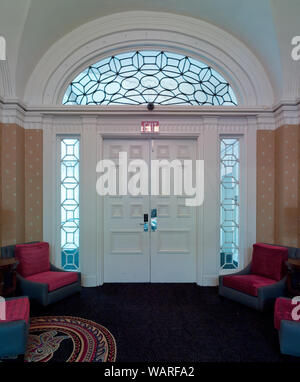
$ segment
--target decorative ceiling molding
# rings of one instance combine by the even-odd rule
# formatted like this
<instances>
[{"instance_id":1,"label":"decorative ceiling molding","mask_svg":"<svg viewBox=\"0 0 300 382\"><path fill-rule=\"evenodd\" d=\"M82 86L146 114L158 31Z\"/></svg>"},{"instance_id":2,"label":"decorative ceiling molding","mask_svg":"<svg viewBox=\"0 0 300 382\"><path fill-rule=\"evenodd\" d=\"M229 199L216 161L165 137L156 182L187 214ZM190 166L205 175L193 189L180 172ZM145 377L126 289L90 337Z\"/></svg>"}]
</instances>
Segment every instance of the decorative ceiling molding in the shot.
<instances>
[{"instance_id":1,"label":"decorative ceiling molding","mask_svg":"<svg viewBox=\"0 0 300 382\"><path fill-rule=\"evenodd\" d=\"M276 128L277 128L284 125L295 125L300 124L300 99L297 104L293 105L289 104L285 104L281 105L275 109L274 114L275 114L275 118Z\"/></svg>"},{"instance_id":2,"label":"decorative ceiling molding","mask_svg":"<svg viewBox=\"0 0 300 382\"><path fill-rule=\"evenodd\" d=\"M0 96L0 122L10 124L17 124L22 127L24 127L24 123L26 115L26 111L24 110L22 106L15 101L8 102L4 102L2 98Z\"/></svg>"},{"instance_id":3,"label":"decorative ceiling molding","mask_svg":"<svg viewBox=\"0 0 300 382\"><path fill-rule=\"evenodd\" d=\"M29 105L60 105L68 83L88 65L110 55L136 49L167 49L176 53L187 54L210 65L227 79L232 86L240 106L271 106L274 102L274 93L267 74L262 65L253 53L240 41L225 31L207 22L188 17L166 13L146 12L135 11L116 14L98 19L81 26L65 36L54 44L44 55L33 72L27 84L24 101Z\"/></svg>"}]
</instances>

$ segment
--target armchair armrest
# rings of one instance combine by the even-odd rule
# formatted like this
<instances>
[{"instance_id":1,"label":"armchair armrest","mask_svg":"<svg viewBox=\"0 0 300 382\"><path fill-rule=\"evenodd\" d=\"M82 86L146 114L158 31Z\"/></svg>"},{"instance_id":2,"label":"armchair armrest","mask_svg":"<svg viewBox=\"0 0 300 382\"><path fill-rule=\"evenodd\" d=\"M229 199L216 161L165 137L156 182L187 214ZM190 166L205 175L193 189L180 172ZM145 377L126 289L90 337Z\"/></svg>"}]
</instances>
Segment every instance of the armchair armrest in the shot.
<instances>
[{"instance_id":1,"label":"armchair armrest","mask_svg":"<svg viewBox=\"0 0 300 382\"><path fill-rule=\"evenodd\" d=\"M280 348L281 353L300 357L300 350L299 346L300 340L300 322L298 321L282 320L280 324L279 336Z\"/></svg>"},{"instance_id":2,"label":"armchair armrest","mask_svg":"<svg viewBox=\"0 0 300 382\"><path fill-rule=\"evenodd\" d=\"M219 282L221 282L221 280L222 280L224 276L228 276L241 275L246 275L251 273L251 263L249 263L248 266L247 266L243 269L239 271L239 272L221 275L219 277Z\"/></svg>"},{"instance_id":3,"label":"armchair armrest","mask_svg":"<svg viewBox=\"0 0 300 382\"><path fill-rule=\"evenodd\" d=\"M24 354L26 351L28 332L29 328L29 324L27 324L25 320L15 320L17 321L4 322L0 322L0 357L6 356L16 356L20 354Z\"/></svg>"},{"instance_id":4,"label":"armchair armrest","mask_svg":"<svg viewBox=\"0 0 300 382\"><path fill-rule=\"evenodd\" d=\"M36 282L32 282L24 278L19 274L17 274L17 287L22 295L24 295L28 296L31 300L36 300L41 303L47 300L48 290L48 285L46 284Z\"/></svg>"},{"instance_id":5,"label":"armchair armrest","mask_svg":"<svg viewBox=\"0 0 300 382\"><path fill-rule=\"evenodd\" d=\"M282 333L289 332L290 332L293 336L296 335L300 338L300 325L299 321L283 320L285 319L282 319L280 325L280 330Z\"/></svg>"},{"instance_id":6,"label":"armchair armrest","mask_svg":"<svg viewBox=\"0 0 300 382\"><path fill-rule=\"evenodd\" d=\"M57 267L50 263L50 271L57 272L66 272L66 271L62 269ZM77 273L78 277L78 281L81 285L81 272L74 272Z\"/></svg>"},{"instance_id":7,"label":"armchair armrest","mask_svg":"<svg viewBox=\"0 0 300 382\"><path fill-rule=\"evenodd\" d=\"M262 308L267 307L272 307L277 297L280 297L285 296L286 288L286 275L284 278L277 282L273 284L259 288L258 289L258 297L260 301L260 304Z\"/></svg>"},{"instance_id":8,"label":"armchair armrest","mask_svg":"<svg viewBox=\"0 0 300 382\"><path fill-rule=\"evenodd\" d=\"M251 261L245 268L238 272L229 274L227 275L220 275L219 278L219 294L222 296L224 296L224 291L223 280L224 276L244 275L250 274L251 272Z\"/></svg>"}]
</instances>

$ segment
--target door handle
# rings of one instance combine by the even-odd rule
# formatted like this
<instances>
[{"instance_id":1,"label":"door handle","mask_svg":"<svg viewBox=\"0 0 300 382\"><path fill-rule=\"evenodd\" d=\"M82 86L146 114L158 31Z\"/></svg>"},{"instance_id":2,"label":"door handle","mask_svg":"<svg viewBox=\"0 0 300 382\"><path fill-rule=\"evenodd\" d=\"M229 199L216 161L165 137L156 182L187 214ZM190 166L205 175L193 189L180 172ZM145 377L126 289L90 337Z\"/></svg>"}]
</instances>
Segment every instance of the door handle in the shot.
<instances>
[{"instance_id":1,"label":"door handle","mask_svg":"<svg viewBox=\"0 0 300 382\"><path fill-rule=\"evenodd\" d=\"M144 214L144 223L140 223L141 226L142 224L144 228L144 232L148 232L148 214Z\"/></svg>"},{"instance_id":2,"label":"door handle","mask_svg":"<svg viewBox=\"0 0 300 382\"><path fill-rule=\"evenodd\" d=\"M154 232L156 231L158 226L157 223L157 209L155 208L151 210L151 231Z\"/></svg>"}]
</instances>

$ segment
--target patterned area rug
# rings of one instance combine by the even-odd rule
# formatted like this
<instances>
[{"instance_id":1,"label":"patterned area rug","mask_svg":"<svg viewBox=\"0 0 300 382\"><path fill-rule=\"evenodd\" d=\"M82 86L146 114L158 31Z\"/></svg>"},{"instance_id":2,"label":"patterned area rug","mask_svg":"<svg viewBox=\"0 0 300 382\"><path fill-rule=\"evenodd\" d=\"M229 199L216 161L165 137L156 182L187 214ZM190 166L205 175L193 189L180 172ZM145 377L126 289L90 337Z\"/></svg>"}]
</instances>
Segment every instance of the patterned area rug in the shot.
<instances>
[{"instance_id":1,"label":"patterned area rug","mask_svg":"<svg viewBox=\"0 0 300 382\"><path fill-rule=\"evenodd\" d=\"M43 317L37 317L31 318L27 349L24 362L114 362L116 358L116 345L115 340L111 333L104 327L92 321L77 317L65 316L47 316Z\"/></svg>"}]
</instances>

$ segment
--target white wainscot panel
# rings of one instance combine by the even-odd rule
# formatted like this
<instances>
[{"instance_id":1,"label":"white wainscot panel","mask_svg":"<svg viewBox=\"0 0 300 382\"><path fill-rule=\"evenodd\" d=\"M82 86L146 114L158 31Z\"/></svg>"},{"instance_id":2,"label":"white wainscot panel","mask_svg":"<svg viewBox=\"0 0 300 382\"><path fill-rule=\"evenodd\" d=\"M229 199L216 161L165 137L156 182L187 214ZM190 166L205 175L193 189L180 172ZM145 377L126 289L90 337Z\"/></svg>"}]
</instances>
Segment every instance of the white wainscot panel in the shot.
<instances>
[{"instance_id":1,"label":"white wainscot panel","mask_svg":"<svg viewBox=\"0 0 300 382\"><path fill-rule=\"evenodd\" d=\"M157 212L158 218L163 218L170 217L170 209L169 211L170 205L168 204L158 204L157 207Z\"/></svg>"},{"instance_id":2,"label":"white wainscot panel","mask_svg":"<svg viewBox=\"0 0 300 382\"><path fill-rule=\"evenodd\" d=\"M143 204L130 204L130 217L137 218L143 218Z\"/></svg>"},{"instance_id":3,"label":"white wainscot panel","mask_svg":"<svg viewBox=\"0 0 300 382\"><path fill-rule=\"evenodd\" d=\"M167 160L170 156L169 147L168 145L159 145L158 143L157 148L157 158L162 159L166 158Z\"/></svg>"},{"instance_id":4,"label":"white wainscot panel","mask_svg":"<svg viewBox=\"0 0 300 382\"><path fill-rule=\"evenodd\" d=\"M182 159L191 159L192 155L191 154L190 146L188 145L178 145L177 150L177 158Z\"/></svg>"},{"instance_id":5,"label":"white wainscot panel","mask_svg":"<svg viewBox=\"0 0 300 382\"><path fill-rule=\"evenodd\" d=\"M109 151L109 158L112 159L119 159L119 152L123 151L122 150L122 146L118 145L111 145Z\"/></svg>"},{"instance_id":6,"label":"white wainscot panel","mask_svg":"<svg viewBox=\"0 0 300 382\"><path fill-rule=\"evenodd\" d=\"M190 207L186 206L184 205L186 204L179 204L177 207L177 217L180 218L186 218L191 217L191 211Z\"/></svg>"},{"instance_id":7,"label":"white wainscot panel","mask_svg":"<svg viewBox=\"0 0 300 382\"><path fill-rule=\"evenodd\" d=\"M142 236L143 232L139 231L131 230L115 230L110 232L111 238L111 254L143 254L142 247Z\"/></svg>"},{"instance_id":8,"label":"white wainscot panel","mask_svg":"<svg viewBox=\"0 0 300 382\"><path fill-rule=\"evenodd\" d=\"M111 207L111 217L114 218L123 218L124 216L123 205L121 204L112 204Z\"/></svg>"},{"instance_id":9,"label":"white wainscot panel","mask_svg":"<svg viewBox=\"0 0 300 382\"><path fill-rule=\"evenodd\" d=\"M129 158L134 159L138 159L143 158L143 146L139 145L131 145L129 151Z\"/></svg>"},{"instance_id":10,"label":"white wainscot panel","mask_svg":"<svg viewBox=\"0 0 300 382\"><path fill-rule=\"evenodd\" d=\"M190 248L190 231L186 230L177 230L161 230L157 232L159 237L158 238L158 248L157 253L162 254L166 253L167 254L179 254L190 253L191 249Z\"/></svg>"}]
</instances>

